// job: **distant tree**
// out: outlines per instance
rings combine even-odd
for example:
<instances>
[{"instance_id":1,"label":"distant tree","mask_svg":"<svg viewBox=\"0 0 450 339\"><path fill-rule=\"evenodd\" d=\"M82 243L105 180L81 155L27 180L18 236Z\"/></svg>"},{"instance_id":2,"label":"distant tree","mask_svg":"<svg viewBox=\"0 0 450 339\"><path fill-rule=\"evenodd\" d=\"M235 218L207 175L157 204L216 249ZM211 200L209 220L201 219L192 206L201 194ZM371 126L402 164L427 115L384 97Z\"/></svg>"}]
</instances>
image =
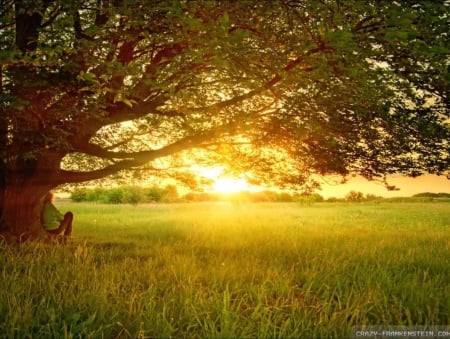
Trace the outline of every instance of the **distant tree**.
<instances>
[{"instance_id":1,"label":"distant tree","mask_svg":"<svg viewBox=\"0 0 450 339\"><path fill-rule=\"evenodd\" d=\"M412 196L415 197L425 197L442 198L450 198L450 193L437 193L425 192L421 192L423 193L419 193Z\"/></svg>"},{"instance_id":2,"label":"distant tree","mask_svg":"<svg viewBox=\"0 0 450 339\"><path fill-rule=\"evenodd\" d=\"M165 193L162 200L165 202L174 202L178 201L179 197L179 195L177 187L174 185L168 185L164 187Z\"/></svg>"},{"instance_id":3,"label":"distant tree","mask_svg":"<svg viewBox=\"0 0 450 339\"><path fill-rule=\"evenodd\" d=\"M379 196L372 194L366 194L366 196L364 198L365 201L375 201L382 200L383 198Z\"/></svg>"},{"instance_id":4,"label":"distant tree","mask_svg":"<svg viewBox=\"0 0 450 339\"><path fill-rule=\"evenodd\" d=\"M288 192L280 192L282 193L278 193L275 199L277 199L274 201L281 202L292 202L293 200L293 195Z\"/></svg>"},{"instance_id":5,"label":"distant tree","mask_svg":"<svg viewBox=\"0 0 450 339\"><path fill-rule=\"evenodd\" d=\"M203 202L216 201L220 200L220 196L216 194L204 192L196 192L198 193L193 192L189 192L183 196L183 199L190 202Z\"/></svg>"},{"instance_id":6,"label":"distant tree","mask_svg":"<svg viewBox=\"0 0 450 339\"><path fill-rule=\"evenodd\" d=\"M345 196L345 200L349 202L360 202L364 201L364 194L361 192L355 191L351 191Z\"/></svg>"},{"instance_id":7,"label":"distant tree","mask_svg":"<svg viewBox=\"0 0 450 339\"><path fill-rule=\"evenodd\" d=\"M260 191L252 193L249 198L250 201L253 202L272 202L277 201L277 196L278 196L276 192L268 190L263 190L265 191Z\"/></svg>"},{"instance_id":8,"label":"distant tree","mask_svg":"<svg viewBox=\"0 0 450 339\"><path fill-rule=\"evenodd\" d=\"M177 166L163 166L160 161L193 150L203 149L206 161L228 164L237 171L251 171L253 180L273 185L295 186L310 189L316 186L310 175L358 173L369 179L383 178L392 172L415 176L425 173L447 174L449 167L449 130L447 122L449 111L449 1L324 0L296 1L187 1L81 0L77 1L45 0L1 0L0 22L0 230L22 238L38 236L43 233L39 218L43 198L48 191L62 184L84 182L139 168L175 175Z\"/></svg>"},{"instance_id":9,"label":"distant tree","mask_svg":"<svg viewBox=\"0 0 450 339\"><path fill-rule=\"evenodd\" d=\"M343 200L343 199L335 197L330 197L325 201L330 202L339 202Z\"/></svg>"},{"instance_id":10,"label":"distant tree","mask_svg":"<svg viewBox=\"0 0 450 339\"><path fill-rule=\"evenodd\" d=\"M303 194L299 196L298 196L296 200L302 204L310 205L311 204L317 202L323 202L324 200L324 199L321 195L317 193L312 193L314 194Z\"/></svg>"}]
</instances>

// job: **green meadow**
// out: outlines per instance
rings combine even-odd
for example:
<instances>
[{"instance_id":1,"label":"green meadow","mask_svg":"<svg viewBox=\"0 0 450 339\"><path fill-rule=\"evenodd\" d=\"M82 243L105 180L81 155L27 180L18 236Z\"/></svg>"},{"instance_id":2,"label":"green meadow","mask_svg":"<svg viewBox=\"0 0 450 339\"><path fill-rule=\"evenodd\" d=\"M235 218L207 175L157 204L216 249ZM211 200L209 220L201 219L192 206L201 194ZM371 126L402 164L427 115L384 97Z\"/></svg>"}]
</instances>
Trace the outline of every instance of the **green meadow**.
<instances>
[{"instance_id":1,"label":"green meadow","mask_svg":"<svg viewBox=\"0 0 450 339\"><path fill-rule=\"evenodd\" d=\"M0 243L0 337L11 338L295 338L351 337L353 326L372 325L448 325L450 305L449 267L450 203L434 202L425 203L321 203L305 206L293 203L230 204L224 203L124 205L57 203L62 211L72 210L75 216L73 241L65 246L38 243L15 246Z\"/></svg>"}]
</instances>

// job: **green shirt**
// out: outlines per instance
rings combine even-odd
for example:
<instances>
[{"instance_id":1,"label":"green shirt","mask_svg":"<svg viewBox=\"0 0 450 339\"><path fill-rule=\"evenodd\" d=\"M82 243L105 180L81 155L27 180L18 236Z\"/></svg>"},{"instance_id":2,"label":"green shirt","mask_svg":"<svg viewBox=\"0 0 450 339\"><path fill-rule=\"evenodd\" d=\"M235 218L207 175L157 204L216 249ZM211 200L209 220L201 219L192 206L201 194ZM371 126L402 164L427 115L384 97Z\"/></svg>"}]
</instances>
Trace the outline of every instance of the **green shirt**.
<instances>
[{"instance_id":1,"label":"green shirt","mask_svg":"<svg viewBox=\"0 0 450 339\"><path fill-rule=\"evenodd\" d=\"M60 223L64 218L63 214L51 203L48 202L44 204L43 217L44 228L47 230L54 230L58 228L60 224Z\"/></svg>"}]
</instances>

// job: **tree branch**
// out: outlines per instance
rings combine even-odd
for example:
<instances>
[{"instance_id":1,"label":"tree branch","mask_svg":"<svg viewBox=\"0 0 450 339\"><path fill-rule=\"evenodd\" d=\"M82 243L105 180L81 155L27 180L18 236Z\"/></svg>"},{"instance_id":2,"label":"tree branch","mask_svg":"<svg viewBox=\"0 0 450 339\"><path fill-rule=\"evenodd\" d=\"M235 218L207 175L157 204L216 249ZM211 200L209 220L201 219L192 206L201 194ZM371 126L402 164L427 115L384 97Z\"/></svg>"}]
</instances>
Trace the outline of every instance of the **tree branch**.
<instances>
[{"instance_id":1,"label":"tree branch","mask_svg":"<svg viewBox=\"0 0 450 339\"><path fill-rule=\"evenodd\" d=\"M141 164L137 162L130 160L124 160L114 164L97 170L86 172L79 172L63 170L59 172L58 178L61 183L78 183L102 178L116 173L123 170L129 169L140 166Z\"/></svg>"},{"instance_id":2,"label":"tree branch","mask_svg":"<svg viewBox=\"0 0 450 339\"><path fill-rule=\"evenodd\" d=\"M207 146L210 144L205 144L216 138L223 136L238 128L238 122L233 122L192 136L188 136L155 150L151 150L136 152L114 152L108 151L96 145L87 143L78 149L86 154L110 160L124 159L123 160L101 169L88 172L61 171L60 174L63 181L73 183L92 180L116 173L123 170L130 169L141 166L158 158L164 157L189 149Z\"/></svg>"},{"instance_id":3,"label":"tree branch","mask_svg":"<svg viewBox=\"0 0 450 339\"><path fill-rule=\"evenodd\" d=\"M195 111L199 111L201 110L214 108L215 109L219 109L240 103L245 100L249 99L273 87L280 82L283 78L282 72L276 74L268 81L260 87L250 91L242 95L237 96L230 99L219 102L214 104L207 107L202 107L193 110ZM314 54L333 49L329 46L324 45L320 45L313 49L307 51L300 56L293 60L285 66L282 70L284 72L288 72L290 71L304 62L306 58ZM308 71L312 71L311 67L307 67L303 70Z\"/></svg>"}]
</instances>

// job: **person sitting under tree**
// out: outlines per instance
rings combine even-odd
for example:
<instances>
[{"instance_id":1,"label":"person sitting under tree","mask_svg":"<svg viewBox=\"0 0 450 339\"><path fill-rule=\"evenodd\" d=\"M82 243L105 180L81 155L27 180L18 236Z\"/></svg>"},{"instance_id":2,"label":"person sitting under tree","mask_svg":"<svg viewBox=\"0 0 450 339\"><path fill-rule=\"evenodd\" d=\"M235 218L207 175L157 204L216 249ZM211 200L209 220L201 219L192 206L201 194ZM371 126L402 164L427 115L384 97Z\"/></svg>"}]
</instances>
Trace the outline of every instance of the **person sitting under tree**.
<instances>
[{"instance_id":1,"label":"person sitting under tree","mask_svg":"<svg viewBox=\"0 0 450 339\"><path fill-rule=\"evenodd\" d=\"M72 231L73 213L69 211L63 215L53 204L54 200L54 195L52 192L48 192L44 199L43 216L43 223L45 230L49 233L53 235L58 235L64 232L64 237L71 237Z\"/></svg>"}]
</instances>

